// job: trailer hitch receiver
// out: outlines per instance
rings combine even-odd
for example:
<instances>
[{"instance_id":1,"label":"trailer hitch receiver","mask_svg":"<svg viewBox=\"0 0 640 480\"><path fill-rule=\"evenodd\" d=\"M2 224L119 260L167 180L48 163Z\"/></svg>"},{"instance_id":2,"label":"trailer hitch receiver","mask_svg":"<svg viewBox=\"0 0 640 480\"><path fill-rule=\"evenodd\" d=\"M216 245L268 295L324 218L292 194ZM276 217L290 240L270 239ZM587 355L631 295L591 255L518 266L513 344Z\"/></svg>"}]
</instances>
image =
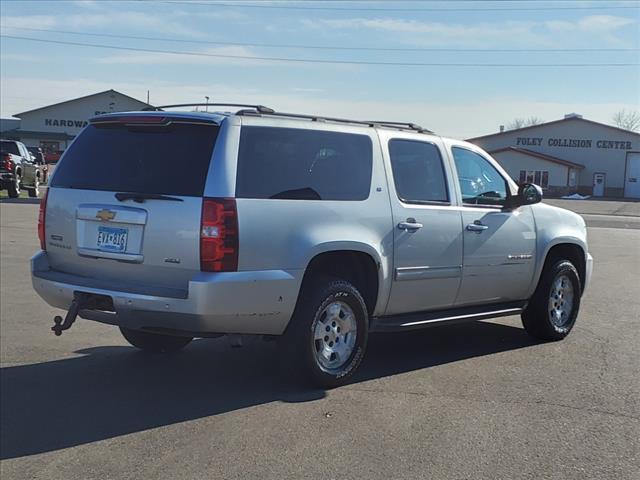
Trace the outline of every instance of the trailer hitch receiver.
<instances>
[{"instance_id":1,"label":"trailer hitch receiver","mask_svg":"<svg viewBox=\"0 0 640 480\"><path fill-rule=\"evenodd\" d=\"M63 331L67 330L73 325L80 310L102 309L107 310L113 310L113 305L111 299L108 297L79 292L74 292L74 298L64 319L60 316L54 316L54 326L50 328L56 336L60 336Z\"/></svg>"}]
</instances>

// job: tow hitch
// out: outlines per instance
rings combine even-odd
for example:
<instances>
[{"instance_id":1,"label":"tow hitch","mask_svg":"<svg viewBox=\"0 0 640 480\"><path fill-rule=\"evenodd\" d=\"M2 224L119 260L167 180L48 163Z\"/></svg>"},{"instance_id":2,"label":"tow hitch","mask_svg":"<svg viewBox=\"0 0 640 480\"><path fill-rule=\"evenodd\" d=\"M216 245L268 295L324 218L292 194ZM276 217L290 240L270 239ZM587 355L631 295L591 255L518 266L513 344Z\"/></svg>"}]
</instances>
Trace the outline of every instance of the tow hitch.
<instances>
[{"instance_id":1,"label":"tow hitch","mask_svg":"<svg viewBox=\"0 0 640 480\"><path fill-rule=\"evenodd\" d=\"M54 326L50 328L56 336L60 336L63 331L67 330L73 325L80 310L97 310L113 311L113 303L111 298L106 296L77 292L74 293L74 298L64 319L60 316L54 316Z\"/></svg>"}]
</instances>

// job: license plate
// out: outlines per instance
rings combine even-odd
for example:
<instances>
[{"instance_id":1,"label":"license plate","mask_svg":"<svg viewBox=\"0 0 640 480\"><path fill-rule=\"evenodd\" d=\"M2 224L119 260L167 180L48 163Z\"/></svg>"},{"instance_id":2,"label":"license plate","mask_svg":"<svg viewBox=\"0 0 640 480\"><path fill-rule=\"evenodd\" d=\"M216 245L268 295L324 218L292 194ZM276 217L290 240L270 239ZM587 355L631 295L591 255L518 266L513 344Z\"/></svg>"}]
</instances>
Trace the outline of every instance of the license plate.
<instances>
[{"instance_id":1,"label":"license plate","mask_svg":"<svg viewBox=\"0 0 640 480\"><path fill-rule=\"evenodd\" d=\"M100 250L112 252L124 252L127 244L128 230L124 228L117 228L100 226L98 229L97 244L97 248Z\"/></svg>"}]
</instances>

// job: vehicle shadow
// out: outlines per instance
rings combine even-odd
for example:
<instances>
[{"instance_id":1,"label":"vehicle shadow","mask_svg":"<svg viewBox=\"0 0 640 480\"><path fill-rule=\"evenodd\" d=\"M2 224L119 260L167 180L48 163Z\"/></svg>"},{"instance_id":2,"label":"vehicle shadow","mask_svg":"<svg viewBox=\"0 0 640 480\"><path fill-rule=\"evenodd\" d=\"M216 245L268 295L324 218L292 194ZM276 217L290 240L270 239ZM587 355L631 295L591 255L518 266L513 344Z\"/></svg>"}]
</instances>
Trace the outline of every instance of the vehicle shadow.
<instances>
[{"instance_id":1,"label":"vehicle shadow","mask_svg":"<svg viewBox=\"0 0 640 480\"><path fill-rule=\"evenodd\" d=\"M39 204L41 199L37 198L12 198L6 197L4 198L0 198L0 203L15 204Z\"/></svg>"},{"instance_id":2,"label":"vehicle shadow","mask_svg":"<svg viewBox=\"0 0 640 480\"><path fill-rule=\"evenodd\" d=\"M61 449L276 401L297 402L318 400L326 396L324 391L290 386L277 368L277 347L275 342L256 341L240 349L231 349L225 339L197 340L182 352L165 356L148 355L129 347L116 346L91 348L79 351L82 356L36 364L6 367L0 370L0 459L9 459ZM436 327L421 332L371 335L367 358L352 383L421 369L478 356L522 348L536 344L520 328L477 321L473 324Z\"/></svg>"}]
</instances>

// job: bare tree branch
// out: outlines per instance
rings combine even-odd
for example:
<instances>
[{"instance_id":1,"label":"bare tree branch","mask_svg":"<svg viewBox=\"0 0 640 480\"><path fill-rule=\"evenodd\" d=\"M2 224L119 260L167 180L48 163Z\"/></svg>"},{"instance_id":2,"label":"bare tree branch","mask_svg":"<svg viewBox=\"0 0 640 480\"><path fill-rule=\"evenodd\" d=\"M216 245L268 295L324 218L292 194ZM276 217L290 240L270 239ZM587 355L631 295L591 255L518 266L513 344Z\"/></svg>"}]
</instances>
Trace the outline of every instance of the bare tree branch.
<instances>
[{"instance_id":1,"label":"bare tree branch","mask_svg":"<svg viewBox=\"0 0 640 480\"><path fill-rule=\"evenodd\" d=\"M541 118L535 116L531 116L527 118L516 118L506 126L508 130L513 130L526 127L540 124L544 122Z\"/></svg>"},{"instance_id":2,"label":"bare tree branch","mask_svg":"<svg viewBox=\"0 0 640 480\"><path fill-rule=\"evenodd\" d=\"M614 114L613 119L613 123L620 128L631 131L640 131L640 112L633 110L626 111L628 110L624 109Z\"/></svg>"}]
</instances>

